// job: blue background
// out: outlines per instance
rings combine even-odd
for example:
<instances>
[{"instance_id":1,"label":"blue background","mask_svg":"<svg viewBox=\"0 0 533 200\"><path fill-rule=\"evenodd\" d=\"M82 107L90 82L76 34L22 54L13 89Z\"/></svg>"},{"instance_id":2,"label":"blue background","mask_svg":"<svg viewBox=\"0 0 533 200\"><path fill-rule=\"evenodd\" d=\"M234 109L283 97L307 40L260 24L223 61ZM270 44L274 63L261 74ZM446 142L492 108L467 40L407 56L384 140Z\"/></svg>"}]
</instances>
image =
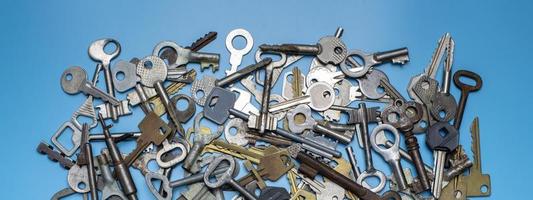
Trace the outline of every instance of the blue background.
<instances>
[{"instance_id":1,"label":"blue background","mask_svg":"<svg viewBox=\"0 0 533 200\"><path fill-rule=\"evenodd\" d=\"M405 88L411 76L421 73L428 63L438 38L445 32L450 32L456 43L454 70L465 69L475 71L485 80L482 90L470 96L463 121L461 141L470 155L469 126L475 115L480 117L483 171L490 174L492 179L492 199L530 199L527 182L533 178L530 172L533 157L527 154L530 149L529 130L532 97L530 88L532 40L531 3L524 1L439 1L357 1L256 1L194 1L93 1L86 3L67 1L3 1L0 7L2 73L0 72L2 116L0 121L3 137L0 142L3 159L0 169L2 180L0 189L3 199L47 199L55 192L67 186L66 171L34 150L40 140L47 141L62 123L67 120L86 98L82 95L69 96L63 92L59 84L60 75L68 66L81 65L92 75L95 65L87 55L88 45L94 40L105 37L115 38L123 45L119 60L147 56L158 41L169 39L185 46L209 31L217 31L219 35L217 40L202 50L221 54L221 70L215 73L220 78L229 64L229 55L224 45L226 34L233 29L242 27L251 32L255 42L253 53L261 43L315 43L321 36L333 34L338 25L345 29L343 39L349 48L373 52L408 46L411 61L403 67L385 65L378 67L387 73L392 83L406 96ZM142 116L140 109L134 108L135 114L121 119L111 131L135 130ZM142 200L152 198L138 170L132 170ZM390 172L380 156L374 153L376 167ZM360 168L364 169L362 150L352 141L358 155ZM424 160L431 165L432 156L422 143ZM305 70L311 61L307 57L296 65ZM254 63L252 53L243 59L243 65ZM127 153L133 146L131 142L120 146ZM452 86L452 92L459 98L458 89ZM174 173L173 180L178 179L182 173ZM281 177L280 184L285 185L287 180ZM103 142L93 147L99 151ZM175 196L184 189L174 189ZM280 81L275 92L280 93ZM92 132L101 132L100 127ZM181 92L189 93L187 88Z\"/></svg>"}]
</instances>

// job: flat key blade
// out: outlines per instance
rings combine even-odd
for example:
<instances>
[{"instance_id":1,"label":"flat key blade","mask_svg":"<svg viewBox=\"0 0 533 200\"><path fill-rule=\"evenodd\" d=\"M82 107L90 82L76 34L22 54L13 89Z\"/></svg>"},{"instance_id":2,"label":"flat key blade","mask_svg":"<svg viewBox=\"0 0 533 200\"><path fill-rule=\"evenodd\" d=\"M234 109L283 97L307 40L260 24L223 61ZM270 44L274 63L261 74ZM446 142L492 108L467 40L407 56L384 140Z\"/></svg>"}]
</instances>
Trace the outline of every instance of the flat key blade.
<instances>
[{"instance_id":1,"label":"flat key blade","mask_svg":"<svg viewBox=\"0 0 533 200\"><path fill-rule=\"evenodd\" d=\"M481 161L480 139L479 134L479 119L476 117L473 122L471 127L472 145L472 151L474 156L474 160L473 165L468 176L465 176L465 181L467 185L467 196L471 197L490 196L491 192L491 186L490 175L486 174L482 174Z\"/></svg>"}]
</instances>

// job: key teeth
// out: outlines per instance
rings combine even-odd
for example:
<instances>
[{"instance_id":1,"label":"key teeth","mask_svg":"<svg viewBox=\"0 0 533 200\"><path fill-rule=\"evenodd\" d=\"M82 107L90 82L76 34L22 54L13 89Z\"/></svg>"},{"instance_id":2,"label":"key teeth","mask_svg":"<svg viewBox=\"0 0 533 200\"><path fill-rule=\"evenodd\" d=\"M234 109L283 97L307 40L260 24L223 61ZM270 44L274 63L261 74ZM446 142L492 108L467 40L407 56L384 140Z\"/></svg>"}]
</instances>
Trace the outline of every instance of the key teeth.
<instances>
[{"instance_id":1,"label":"key teeth","mask_svg":"<svg viewBox=\"0 0 533 200\"><path fill-rule=\"evenodd\" d=\"M217 32L212 31L199 38L194 42L190 45L192 46L185 47L191 49L192 51L196 51L202 48L217 38Z\"/></svg>"}]
</instances>

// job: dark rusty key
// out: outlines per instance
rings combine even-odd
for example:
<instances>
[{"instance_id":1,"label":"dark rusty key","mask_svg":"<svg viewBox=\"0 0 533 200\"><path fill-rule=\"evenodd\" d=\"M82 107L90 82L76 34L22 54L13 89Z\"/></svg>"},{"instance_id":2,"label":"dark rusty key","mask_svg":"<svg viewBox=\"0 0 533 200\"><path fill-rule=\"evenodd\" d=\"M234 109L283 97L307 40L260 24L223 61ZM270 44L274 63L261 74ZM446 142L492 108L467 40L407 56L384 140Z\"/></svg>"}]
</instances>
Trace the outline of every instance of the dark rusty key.
<instances>
[{"instance_id":1,"label":"dark rusty key","mask_svg":"<svg viewBox=\"0 0 533 200\"><path fill-rule=\"evenodd\" d=\"M137 144L135 149L124 159L126 166L130 166L135 160L143 151L145 149L152 143L159 145L171 134L172 130L169 125L159 118L159 116L153 112L149 112L145 117L139 124L138 126L142 133L140 137L137 140Z\"/></svg>"},{"instance_id":2,"label":"dark rusty key","mask_svg":"<svg viewBox=\"0 0 533 200\"><path fill-rule=\"evenodd\" d=\"M477 74L473 72L465 70L460 70L454 73L453 79L456 86L460 89L461 89L461 94L459 102L458 109L456 113L454 124L454 127L458 130L459 130L464 112L469 93L477 91L481 89L483 83L481 77ZM464 83L459 79L462 77L466 77L471 79L475 81L475 85L469 85Z\"/></svg>"},{"instance_id":3,"label":"dark rusty key","mask_svg":"<svg viewBox=\"0 0 533 200\"><path fill-rule=\"evenodd\" d=\"M37 146L37 151L42 154L46 154L48 158L52 161L57 162L61 165L60 166L68 170L69 169L75 164L75 162L58 151L54 150L52 146L44 142L42 142Z\"/></svg>"}]
</instances>

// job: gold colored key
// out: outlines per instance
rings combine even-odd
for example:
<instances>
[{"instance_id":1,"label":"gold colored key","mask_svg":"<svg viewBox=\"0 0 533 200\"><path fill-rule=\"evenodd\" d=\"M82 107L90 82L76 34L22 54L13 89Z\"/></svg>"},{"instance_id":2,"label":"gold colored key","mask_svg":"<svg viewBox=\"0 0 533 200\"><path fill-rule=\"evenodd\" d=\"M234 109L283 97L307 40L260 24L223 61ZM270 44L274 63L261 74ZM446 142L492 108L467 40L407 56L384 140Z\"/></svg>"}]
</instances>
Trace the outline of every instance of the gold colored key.
<instances>
[{"instance_id":1,"label":"gold colored key","mask_svg":"<svg viewBox=\"0 0 533 200\"><path fill-rule=\"evenodd\" d=\"M148 99L149 104L153 105L153 111L159 116L163 115L166 111L165 107L158 96L156 95ZM166 92L167 92L169 96L178 93L181 89L187 85L186 83L176 82L175 82L166 87ZM184 76L188 78L191 77L193 78L191 79L195 79L196 75L196 71L192 70L185 74Z\"/></svg>"},{"instance_id":2,"label":"gold colored key","mask_svg":"<svg viewBox=\"0 0 533 200\"><path fill-rule=\"evenodd\" d=\"M471 127L472 145L472 151L474 156L473 165L470 169L469 175L463 176L467 187L467 192L466 196L473 197L490 196L491 192L491 187L490 174L482 174L481 161L481 154L479 128L479 119L477 116L472 123Z\"/></svg>"}]
</instances>

